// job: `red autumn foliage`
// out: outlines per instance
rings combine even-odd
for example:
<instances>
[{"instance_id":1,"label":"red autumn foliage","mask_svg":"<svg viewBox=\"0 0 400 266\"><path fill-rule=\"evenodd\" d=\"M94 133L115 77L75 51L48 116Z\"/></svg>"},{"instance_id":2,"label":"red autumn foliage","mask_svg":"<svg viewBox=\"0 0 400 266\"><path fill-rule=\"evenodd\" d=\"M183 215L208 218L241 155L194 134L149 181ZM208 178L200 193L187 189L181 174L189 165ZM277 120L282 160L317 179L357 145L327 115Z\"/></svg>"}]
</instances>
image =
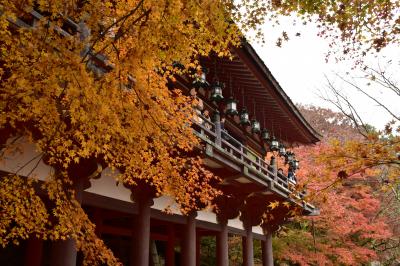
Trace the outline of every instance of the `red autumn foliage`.
<instances>
[{"instance_id":1,"label":"red autumn foliage","mask_svg":"<svg viewBox=\"0 0 400 266\"><path fill-rule=\"evenodd\" d=\"M297 158L301 160L301 169L297 170L297 175L300 188L306 187L308 192L307 200L317 205L320 210L320 216L301 218L296 218L294 224L290 225L279 233L275 243L278 250L278 258L283 261L288 261L302 265L336 265L340 264L349 265L356 265L369 262L378 259L378 255L373 248L373 242L389 238L392 233L384 217L378 216L381 205L381 201L374 191L368 172L345 178L338 177L338 171L328 171L318 158L326 152L329 147L331 138L343 140L351 138L358 138L356 131L344 116L327 109L312 107L300 107L301 111L319 132L323 132L325 137L320 143L311 147L301 147L293 149Z\"/></svg>"}]
</instances>

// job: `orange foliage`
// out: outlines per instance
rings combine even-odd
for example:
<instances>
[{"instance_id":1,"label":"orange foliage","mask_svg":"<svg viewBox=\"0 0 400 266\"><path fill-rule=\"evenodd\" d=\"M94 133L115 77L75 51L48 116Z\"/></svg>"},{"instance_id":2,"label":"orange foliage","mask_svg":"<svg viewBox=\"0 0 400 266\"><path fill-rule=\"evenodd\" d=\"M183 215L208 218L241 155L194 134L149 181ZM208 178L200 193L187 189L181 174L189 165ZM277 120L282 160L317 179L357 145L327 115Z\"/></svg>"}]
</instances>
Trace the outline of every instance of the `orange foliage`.
<instances>
[{"instance_id":1,"label":"orange foliage","mask_svg":"<svg viewBox=\"0 0 400 266\"><path fill-rule=\"evenodd\" d=\"M199 143L191 132L192 102L180 92L167 87L176 74L184 75L199 67L198 57L214 53L220 56L230 56L231 45L239 45L244 32L254 30L260 33L259 27L266 15L272 18L278 13L286 14L296 11L311 18L317 13L328 23L324 28L329 29L340 22L347 23L339 29L346 34L353 28L359 29L359 23L349 23L348 16L339 15L332 22L330 14L338 7L331 1L319 1L320 8L316 9L311 0L290 3L257 1L205 0L199 6L198 1L166 0L81 1L39 0L1 0L0 29L0 136L2 149L9 137L23 137L34 143L45 161L59 171L66 172L74 165L92 159L107 167L120 170L119 181L131 186L141 182L152 186L158 195L168 195L176 199L183 213L201 208L219 193L211 185L214 177L202 168L199 159L185 156ZM56 204L53 214L59 223L45 224L50 214L38 197L31 181L25 183L13 175L1 180L0 198L9 205L1 204L0 238L2 246L26 238L32 233L55 239L71 237L77 241L79 249L85 252L87 264L118 263L112 255L94 235L93 226L70 194L61 189L80 177L64 175L50 176L44 187L47 197ZM393 23L390 12L398 6L386 1L380 4L368 3L361 14L374 29L377 12L385 14L388 27ZM30 23L33 9L44 15L31 29L17 26ZM359 10L350 5L343 10L358 14ZM33 212L44 215L32 218ZM8 149L16 149L9 141ZM361 40L366 36L361 34L356 40ZM178 61L184 68L175 67ZM377 41L374 33L370 41ZM29 201L22 195L30 195ZM386 38L379 47L384 46Z\"/></svg>"},{"instance_id":2,"label":"orange foliage","mask_svg":"<svg viewBox=\"0 0 400 266\"><path fill-rule=\"evenodd\" d=\"M335 265L339 264L354 265L368 262L379 258L373 244L377 241L390 238L392 233L385 218L380 216L381 202L374 189L373 178L365 173L352 176L345 179L338 177L338 169L328 168L325 162L321 162L320 158L326 155L332 147L330 141L326 140L312 147L301 147L295 149L296 157L300 159L302 167L298 171L299 186L307 188L308 193L307 200L315 203L320 210L320 216L305 218L296 218L296 224L301 225L281 232L281 239L278 238L277 242L282 241L289 245L278 254L281 259L286 258L302 265L306 265L315 263L319 265ZM351 136L355 132L344 123L343 126L327 123L321 123L320 126L333 137L337 131L342 138L344 130ZM322 119L326 117L319 115L328 113L319 111L313 113ZM333 132L329 127L335 128ZM296 241L298 238L303 240Z\"/></svg>"}]
</instances>

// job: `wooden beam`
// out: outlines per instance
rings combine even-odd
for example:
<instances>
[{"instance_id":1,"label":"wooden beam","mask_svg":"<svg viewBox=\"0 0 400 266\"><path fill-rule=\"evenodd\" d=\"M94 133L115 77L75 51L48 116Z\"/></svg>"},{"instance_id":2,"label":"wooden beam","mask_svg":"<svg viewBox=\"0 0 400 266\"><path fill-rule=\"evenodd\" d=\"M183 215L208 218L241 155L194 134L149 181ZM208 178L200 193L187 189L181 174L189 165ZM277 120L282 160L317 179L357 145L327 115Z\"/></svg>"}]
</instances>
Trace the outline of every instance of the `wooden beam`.
<instances>
[{"instance_id":1,"label":"wooden beam","mask_svg":"<svg viewBox=\"0 0 400 266\"><path fill-rule=\"evenodd\" d=\"M113 226L105 225L103 225L101 229L101 234L108 234L118 236L132 237L134 230L132 229L125 228Z\"/></svg>"}]
</instances>

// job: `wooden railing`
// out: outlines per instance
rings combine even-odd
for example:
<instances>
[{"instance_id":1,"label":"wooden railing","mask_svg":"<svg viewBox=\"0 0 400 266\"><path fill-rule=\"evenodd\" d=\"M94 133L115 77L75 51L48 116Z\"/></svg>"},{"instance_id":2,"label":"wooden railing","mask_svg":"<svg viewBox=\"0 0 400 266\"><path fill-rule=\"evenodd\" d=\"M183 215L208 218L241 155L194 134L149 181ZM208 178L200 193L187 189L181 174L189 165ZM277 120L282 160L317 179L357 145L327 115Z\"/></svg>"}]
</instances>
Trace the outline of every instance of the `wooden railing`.
<instances>
[{"instance_id":1,"label":"wooden railing","mask_svg":"<svg viewBox=\"0 0 400 266\"><path fill-rule=\"evenodd\" d=\"M222 129L220 122L211 122L209 118L207 118L200 114L198 114L193 123L194 133L202 140L226 155L232 160L246 167L253 173L265 181L272 182L274 186L287 193L293 192L290 185L291 181L284 174L278 173L276 165L274 162L269 164L259 155L241 143L226 131Z\"/></svg>"},{"instance_id":2,"label":"wooden railing","mask_svg":"<svg viewBox=\"0 0 400 266\"><path fill-rule=\"evenodd\" d=\"M308 215L318 215L319 211L312 204L308 203L303 200L307 192L295 192L295 186L296 184L285 175L277 171L276 163L274 160L269 164L259 155L249 149L233 137L226 131L221 129L221 125L220 122L213 122L199 113L193 122L194 134L200 138L204 142L210 145L215 149L222 153L232 161L242 166L247 168L249 172L268 183L273 184L274 190L281 192L281 195L287 197L291 195L295 198L297 202L302 204L304 208L308 209L312 214Z\"/></svg>"}]
</instances>

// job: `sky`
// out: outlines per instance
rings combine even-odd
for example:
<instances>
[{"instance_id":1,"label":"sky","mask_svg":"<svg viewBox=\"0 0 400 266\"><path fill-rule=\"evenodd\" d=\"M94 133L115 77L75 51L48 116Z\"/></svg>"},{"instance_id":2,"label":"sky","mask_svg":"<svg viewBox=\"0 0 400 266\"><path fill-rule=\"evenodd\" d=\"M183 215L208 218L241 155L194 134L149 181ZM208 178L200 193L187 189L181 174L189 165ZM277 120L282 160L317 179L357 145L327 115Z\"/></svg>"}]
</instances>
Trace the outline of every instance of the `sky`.
<instances>
[{"instance_id":1,"label":"sky","mask_svg":"<svg viewBox=\"0 0 400 266\"><path fill-rule=\"evenodd\" d=\"M378 107L376 103L364 96L355 89L341 81L337 77L335 73L351 78L351 76L360 77L362 74L352 69L354 62L349 60L340 62L335 62L333 58L326 63L326 55L329 50L328 41L317 36L317 28L310 24L306 26L301 25L293 26L290 19L285 18L281 24L283 26L276 29L264 24L263 30L267 43L262 45L253 41L252 45L290 98L295 103L309 104L336 109L333 105L321 99L320 94L325 93L327 86L327 82L326 77L335 84L335 86L345 93L357 109L362 116L365 122L374 126L380 129L391 119L390 115ZM366 61L370 66L374 67L380 64L388 67L388 74L391 71L393 79L400 81L400 75L395 75L400 69L400 51L399 47L389 47L379 54L379 57L373 56L367 56ZM375 86L365 86L366 81L357 78L356 83L364 86L373 97L380 100L398 115L400 115L400 97L396 96L391 92ZM283 30L287 31L291 39L281 47L277 47L274 43ZM294 34L299 31L301 32L301 37L295 37ZM390 59L394 60L388 65L386 63Z\"/></svg>"}]
</instances>

